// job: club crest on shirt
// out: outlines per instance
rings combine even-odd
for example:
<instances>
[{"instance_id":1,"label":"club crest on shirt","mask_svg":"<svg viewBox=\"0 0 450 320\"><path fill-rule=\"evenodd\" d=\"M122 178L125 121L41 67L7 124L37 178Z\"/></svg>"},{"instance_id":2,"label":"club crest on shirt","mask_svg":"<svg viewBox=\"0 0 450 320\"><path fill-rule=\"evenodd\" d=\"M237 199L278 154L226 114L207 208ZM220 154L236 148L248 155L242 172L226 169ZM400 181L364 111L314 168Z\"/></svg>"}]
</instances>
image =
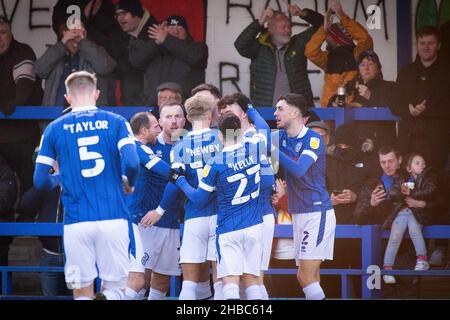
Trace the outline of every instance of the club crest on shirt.
<instances>
[{"instance_id":1,"label":"club crest on shirt","mask_svg":"<svg viewBox=\"0 0 450 320\"><path fill-rule=\"evenodd\" d=\"M163 158L162 150L157 150L156 152L156 156L160 157L158 158Z\"/></svg>"},{"instance_id":2,"label":"club crest on shirt","mask_svg":"<svg viewBox=\"0 0 450 320\"><path fill-rule=\"evenodd\" d=\"M283 140L282 142L282 146L284 147L288 147L287 146L286 140Z\"/></svg>"},{"instance_id":3,"label":"club crest on shirt","mask_svg":"<svg viewBox=\"0 0 450 320\"><path fill-rule=\"evenodd\" d=\"M311 138L310 142L310 146L313 150L317 150L319 148L320 144L320 139L314 137L312 138Z\"/></svg>"},{"instance_id":4,"label":"club crest on shirt","mask_svg":"<svg viewBox=\"0 0 450 320\"><path fill-rule=\"evenodd\" d=\"M294 152L299 153L303 145L303 144L304 143L300 142L296 145L295 150L296 151Z\"/></svg>"}]
</instances>

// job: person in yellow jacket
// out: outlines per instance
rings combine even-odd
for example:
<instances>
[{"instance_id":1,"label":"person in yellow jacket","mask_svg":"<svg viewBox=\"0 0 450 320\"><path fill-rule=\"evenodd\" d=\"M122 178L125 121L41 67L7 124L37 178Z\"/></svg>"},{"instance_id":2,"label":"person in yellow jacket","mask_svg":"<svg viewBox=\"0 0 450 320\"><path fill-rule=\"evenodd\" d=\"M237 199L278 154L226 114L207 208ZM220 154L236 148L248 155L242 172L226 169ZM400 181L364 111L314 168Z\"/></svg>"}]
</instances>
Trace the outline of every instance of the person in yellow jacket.
<instances>
[{"instance_id":1,"label":"person in yellow jacket","mask_svg":"<svg viewBox=\"0 0 450 320\"><path fill-rule=\"evenodd\" d=\"M323 25L313 36L306 46L305 55L310 61L325 71L323 93L320 106L324 107L332 105L334 101L329 101L331 97L335 95L340 83L344 85L349 81L353 79L357 73L357 65L356 61L361 52L373 49L373 40L365 28L346 14L338 0L332 0ZM340 19L340 23L332 23L334 14ZM327 44L326 51L321 49L324 40Z\"/></svg>"}]
</instances>

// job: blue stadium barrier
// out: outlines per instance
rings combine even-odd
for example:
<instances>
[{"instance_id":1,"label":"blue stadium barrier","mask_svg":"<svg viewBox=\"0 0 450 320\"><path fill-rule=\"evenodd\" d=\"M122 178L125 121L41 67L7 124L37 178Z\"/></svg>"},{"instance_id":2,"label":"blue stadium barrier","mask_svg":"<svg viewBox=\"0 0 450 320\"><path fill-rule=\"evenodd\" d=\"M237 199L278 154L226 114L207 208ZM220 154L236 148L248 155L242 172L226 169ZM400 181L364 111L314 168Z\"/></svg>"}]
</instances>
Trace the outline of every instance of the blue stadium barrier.
<instances>
[{"instance_id":1,"label":"blue stadium barrier","mask_svg":"<svg viewBox=\"0 0 450 320\"><path fill-rule=\"evenodd\" d=\"M381 239L385 239L389 238L389 232L381 230L380 226L376 225L359 226L355 225L338 225L336 229L336 238L353 239L361 239L362 245L362 269L321 269L321 275L337 275L341 277L341 294L343 299L351 298L351 285L350 276L362 276L362 299L375 299L380 298L380 289L371 289L366 285L367 281L373 274L374 266L381 266ZM62 236L63 232L63 224L59 223L0 223L0 236ZM2 295L10 297L12 290L12 272L63 272L63 267L20 266L22 267L0 266L0 271L3 283L2 286ZM450 276L450 270L429 270L425 271L403 270L379 270L379 276L386 274L395 275L424 276ZM423 232L425 238L432 239L450 239L450 226L426 226ZM276 225L274 238L292 238L293 234L292 225ZM180 277L171 277L170 297L174 297L178 296L180 285ZM265 274L280 275L296 275L297 269L270 269Z\"/></svg>"}]
</instances>

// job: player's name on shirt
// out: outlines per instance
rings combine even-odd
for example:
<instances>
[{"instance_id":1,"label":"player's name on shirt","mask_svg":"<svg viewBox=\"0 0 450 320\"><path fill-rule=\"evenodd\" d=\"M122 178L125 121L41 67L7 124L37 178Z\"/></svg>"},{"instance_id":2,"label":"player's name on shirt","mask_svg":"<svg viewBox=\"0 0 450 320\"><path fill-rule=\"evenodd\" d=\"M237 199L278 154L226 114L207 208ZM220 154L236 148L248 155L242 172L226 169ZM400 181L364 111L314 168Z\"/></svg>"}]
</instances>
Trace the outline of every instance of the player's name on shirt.
<instances>
[{"instance_id":1,"label":"player's name on shirt","mask_svg":"<svg viewBox=\"0 0 450 320\"><path fill-rule=\"evenodd\" d=\"M94 122L92 121L85 121L73 124L65 124L63 125L63 129L67 131L70 131L70 133L78 133L90 131L103 130L108 130L108 121L104 120L98 120Z\"/></svg>"},{"instance_id":2,"label":"player's name on shirt","mask_svg":"<svg viewBox=\"0 0 450 320\"><path fill-rule=\"evenodd\" d=\"M193 156L199 156L203 154L218 152L220 151L220 145L218 144L211 144L209 145L201 146L194 148L186 148L186 151L188 155Z\"/></svg>"},{"instance_id":3,"label":"player's name on shirt","mask_svg":"<svg viewBox=\"0 0 450 320\"><path fill-rule=\"evenodd\" d=\"M253 156L249 156L249 157L242 160L238 161L235 163L229 163L228 166L229 168L234 170L235 171L240 171L248 167L256 164L255 160L254 160Z\"/></svg>"}]
</instances>

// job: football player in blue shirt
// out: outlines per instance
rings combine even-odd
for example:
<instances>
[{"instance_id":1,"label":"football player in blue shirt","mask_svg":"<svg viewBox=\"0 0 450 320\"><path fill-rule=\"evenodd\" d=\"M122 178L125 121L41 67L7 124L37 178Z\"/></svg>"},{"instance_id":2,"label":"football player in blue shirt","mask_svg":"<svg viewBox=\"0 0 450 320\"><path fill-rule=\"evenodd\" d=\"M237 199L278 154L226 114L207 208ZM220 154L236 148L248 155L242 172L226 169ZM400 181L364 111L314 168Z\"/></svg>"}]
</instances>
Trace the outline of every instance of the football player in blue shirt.
<instances>
[{"instance_id":1,"label":"football player in blue shirt","mask_svg":"<svg viewBox=\"0 0 450 320\"><path fill-rule=\"evenodd\" d=\"M267 161L267 157L261 153L258 146L265 143L265 139L257 135L247 140L243 139L239 118L233 114L228 114L221 117L219 122L220 138L224 146L223 150L210 160L204 169L203 176L199 184L198 189L194 189L183 176L178 178L176 183L191 200L199 205L206 204L213 191L217 192L217 207L218 212L216 238L218 262L217 271L217 277L223 280L223 298L227 300L239 299L239 281L241 276L244 283L247 300L262 300L262 295L259 285L259 277L261 269L262 247L262 219L259 194L261 189L274 183L272 175L261 175L261 166Z\"/></svg>"},{"instance_id":2,"label":"football player in blue shirt","mask_svg":"<svg viewBox=\"0 0 450 320\"><path fill-rule=\"evenodd\" d=\"M270 145L270 127L254 108L250 99L240 92L235 94L223 97L218 104L219 110L222 115L231 113L237 116L240 120L243 133L244 141L249 141L256 135L262 135L265 139L269 138L268 144ZM264 282L263 272L269 270L269 265L275 225L275 211L271 201L271 197L274 190L273 186L269 185L267 187L260 190L261 215L263 216L263 254L260 279L260 287L264 300L268 300L269 298ZM266 174L273 175L273 170L270 165L264 170L268 170ZM267 152L263 151L267 156ZM253 126L250 121L254 124Z\"/></svg>"},{"instance_id":3,"label":"football player in blue shirt","mask_svg":"<svg viewBox=\"0 0 450 320\"><path fill-rule=\"evenodd\" d=\"M325 168L326 156L325 145L320 135L309 129L304 125L308 112L307 104L303 96L298 94L289 94L280 98L276 106L275 114L277 126L280 130L273 135L271 142L280 147L274 147L271 155L279 157L279 162L285 173L287 186L288 210L292 215L296 261L299 267L297 277L307 299L320 300L326 298L320 284L320 266L323 260L332 260L336 222L335 214L325 183Z\"/></svg>"},{"instance_id":4,"label":"football player in blue shirt","mask_svg":"<svg viewBox=\"0 0 450 320\"><path fill-rule=\"evenodd\" d=\"M167 179L170 171L170 166L155 155L151 149L145 145L156 143L157 137L161 130L157 119L150 112L141 112L134 115L130 121L131 128L135 138L137 152L140 160L141 169L137 180L134 192L127 196L127 204L130 210L135 242L135 255L131 255L132 267L129 274L128 281L128 285L125 289L125 299L134 300L142 300L149 285L146 286L145 275L145 263L148 258L145 254L140 230L138 224L142 217L148 210L149 205L147 204L154 195L148 191L148 187L152 182L152 171ZM113 292L104 291L105 298L109 300L114 299Z\"/></svg>"},{"instance_id":5,"label":"football player in blue shirt","mask_svg":"<svg viewBox=\"0 0 450 320\"><path fill-rule=\"evenodd\" d=\"M94 295L93 281L99 273L105 289L125 289L130 266L129 251L130 242L128 218L129 211L126 205L124 190L131 193L139 170L139 162L133 137L128 123L120 116L97 109L95 105L99 95L95 76L85 71L72 73L65 82L67 93L66 98L73 110L48 125L43 136L34 174L34 183L37 189L50 190L61 182L62 188L62 201L65 209L64 222L64 245L66 257L65 272L67 285L73 289L74 298L78 300L91 300ZM61 173L57 176L52 176L49 172L57 159ZM124 164L126 179L122 179L121 168L121 157Z\"/></svg>"},{"instance_id":6,"label":"football player in blue shirt","mask_svg":"<svg viewBox=\"0 0 450 320\"><path fill-rule=\"evenodd\" d=\"M144 228L147 214L152 210L158 207L168 182L169 167L164 174L151 172L147 180L147 185L145 191L145 200L140 209L145 215L141 220L140 230L144 245L146 256L145 266L146 270L146 279L151 281L150 286L149 300L161 300L166 299L166 293L169 289L170 285L170 276L179 276L181 273L179 262L180 242L180 217L182 212L184 201L184 195L178 193L173 195L165 213L158 222L154 224L151 228ZM184 130L185 121L184 110L180 104L173 104L169 103L160 107L160 118L159 122L162 129L155 142L147 145L159 160L160 159L165 163L170 163L170 154L172 147Z\"/></svg>"},{"instance_id":7,"label":"football player in blue shirt","mask_svg":"<svg viewBox=\"0 0 450 320\"><path fill-rule=\"evenodd\" d=\"M217 215L215 192L205 205L200 206L186 198L183 237L180 252L180 261L183 272L183 280L180 300L191 300L204 299L211 296L210 285L210 270L211 262L215 262L216 258L215 245L215 236ZM197 186L201 178L204 166L215 154L221 150L222 146L218 138L218 131L210 128L212 116L211 110L214 102L211 98L200 94L196 94L185 102L188 120L192 123L192 131L185 135L182 140L173 146L171 158L172 166L183 167L186 172L186 177L193 186ZM142 225L151 225L160 218L153 219L159 214L163 214L174 197L173 193L168 192L169 188L174 187L177 194L178 190L173 184L169 184L160 205L157 210L150 213L141 221ZM220 289L215 283L215 291L219 293ZM213 273L213 281L217 280Z\"/></svg>"}]
</instances>

